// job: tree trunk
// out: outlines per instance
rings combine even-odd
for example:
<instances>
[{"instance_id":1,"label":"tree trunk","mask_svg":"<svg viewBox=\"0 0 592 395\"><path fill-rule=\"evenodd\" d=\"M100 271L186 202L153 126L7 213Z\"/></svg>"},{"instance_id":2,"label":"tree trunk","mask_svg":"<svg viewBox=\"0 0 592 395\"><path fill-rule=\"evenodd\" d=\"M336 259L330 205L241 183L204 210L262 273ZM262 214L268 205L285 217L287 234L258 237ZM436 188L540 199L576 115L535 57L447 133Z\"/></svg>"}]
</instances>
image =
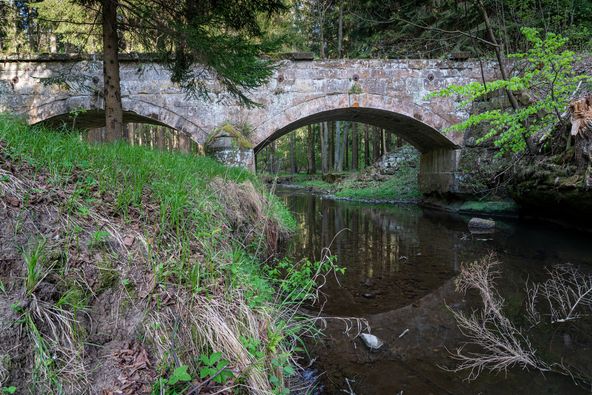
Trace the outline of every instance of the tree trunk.
<instances>
[{"instance_id":1,"label":"tree trunk","mask_svg":"<svg viewBox=\"0 0 592 395\"><path fill-rule=\"evenodd\" d=\"M381 129L377 128L378 127L373 127L372 140L373 138L373 162L377 161L380 158L381 154Z\"/></svg>"},{"instance_id":2,"label":"tree trunk","mask_svg":"<svg viewBox=\"0 0 592 395\"><path fill-rule=\"evenodd\" d=\"M268 169L270 174L274 174L276 169L275 158L275 141L268 145Z\"/></svg>"},{"instance_id":3,"label":"tree trunk","mask_svg":"<svg viewBox=\"0 0 592 395\"><path fill-rule=\"evenodd\" d=\"M365 165L366 167L370 165L370 153L369 134L369 130L370 126L367 124L365 124L364 139L364 155Z\"/></svg>"},{"instance_id":4,"label":"tree trunk","mask_svg":"<svg viewBox=\"0 0 592 395\"><path fill-rule=\"evenodd\" d=\"M49 39L50 49L50 53L57 53L57 38L56 34L52 33L51 32Z\"/></svg>"},{"instance_id":5,"label":"tree trunk","mask_svg":"<svg viewBox=\"0 0 592 395\"><path fill-rule=\"evenodd\" d=\"M386 131L386 138L385 143L386 141L385 149L385 153L387 153L391 151L392 147L392 133L389 129L389 131Z\"/></svg>"},{"instance_id":6,"label":"tree trunk","mask_svg":"<svg viewBox=\"0 0 592 395\"><path fill-rule=\"evenodd\" d=\"M342 58L343 48L342 49L343 37L343 1L340 1L339 5L339 9L338 30L338 41L337 46L338 58Z\"/></svg>"},{"instance_id":7,"label":"tree trunk","mask_svg":"<svg viewBox=\"0 0 592 395\"><path fill-rule=\"evenodd\" d=\"M342 166L341 165L342 170L347 169L348 165L348 136L349 122L345 122L342 134L342 144L341 153L340 157Z\"/></svg>"},{"instance_id":8,"label":"tree trunk","mask_svg":"<svg viewBox=\"0 0 592 395\"><path fill-rule=\"evenodd\" d=\"M329 127L329 137L328 141L329 145L329 168L330 170L334 170L335 163L334 159L335 151L335 122L330 122L328 123Z\"/></svg>"},{"instance_id":9,"label":"tree trunk","mask_svg":"<svg viewBox=\"0 0 592 395\"><path fill-rule=\"evenodd\" d=\"M351 165L351 169L353 170L357 170L358 168L358 150L359 152L358 143L358 123L353 123L352 128L352 148Z\"/></svg>"},{"instance_id":10,"label":"tree trunk","mask_svg":"<svg viewBox=\"0 0 592 395\"><path fill-rule=\"evenodd\" d=\"M290 144L289 148L290 164L290 170L291 174L293 174L297 173L296 159L295 154L295 132L291 132L290 135Z\"/></svg>"},{"instance_id":11,"label":"tree trunk","mask_svg":"<svg viewBox=\"0 0 592 395\"><path fill-rule=\"evenodd\" d=\"M384 129L381 129L381 156L387 153L386 132Z\"/></svg>"},{"instance_id":12,"label":"tree trunk","mask_svg":"<svg viewBox=\"0 0 592 395\"><path fill-rule=\"evenodd\" d=\"M324 174L328 173L329 167L329 151L328 146L329 134L327 122L320 123L321 131L321 151L322 173Z\"/></svg>"},{"instance_id":13,"label":"tree trunk","mask_svg":"<svg viewBox=\"0 0 592 395\"><path fill-rule=\"evenodd\" d=\"M325 11L324 9L321 1L318 1L319 11L319 38L320 44L320 57L321 59L325 59L324 27L324 19Z\"/></svg>"},{"instance_id":14,"label":"tree trunk","mask_svg":"<svg viewBox=\"0 0 592 395\"><path fill-rule=\"evenodd\" d=\"M335 122L334 153L334 170L340 173L343 169L342 142L342 135L341 124L340 120Z\"/></svg>"},{"instance_id":15,"label":"tree trunk","mask_svg":"<svg viewBox=\"0 0 592 395\"><path fill-rule=\"evenodd\" d=\"M308 125L308 130L307 153L307 157L308 165L307 174L316 174L315 151L315 144L314 133L312 125Z\"/></svg>"},{"instance_id":16,"label":"tree trunk","mask_svg":"<svg viewBox=\"0 0 592 395\"><path fill-rule=\"evenodd\" d=\"M478 1L478 6L480 10L484 20L488 33L491 43L493 43L494 49L499 66L501 75L503 80L508 80L508 74L506 70L505 63L505 55L502 46L498 43L495 35L486 9L482 1ZM516 98L511 91L506 89L506 92L513 109L518 109L519 105Z\"/></svg>"},{"instance_id":17,"label":"tree trunk","mask_svg":"<svg viewBox=\"0 0 592 395\"><path fill-rule=\"evenodd\" d=\"M118 53L117 12L118 3L117 0L103 0L102 20L103 28L103 64L105 113L106 127L106 141L114 141L123 138L123 112L122 108Z\"/></svg>"}]
</instances>

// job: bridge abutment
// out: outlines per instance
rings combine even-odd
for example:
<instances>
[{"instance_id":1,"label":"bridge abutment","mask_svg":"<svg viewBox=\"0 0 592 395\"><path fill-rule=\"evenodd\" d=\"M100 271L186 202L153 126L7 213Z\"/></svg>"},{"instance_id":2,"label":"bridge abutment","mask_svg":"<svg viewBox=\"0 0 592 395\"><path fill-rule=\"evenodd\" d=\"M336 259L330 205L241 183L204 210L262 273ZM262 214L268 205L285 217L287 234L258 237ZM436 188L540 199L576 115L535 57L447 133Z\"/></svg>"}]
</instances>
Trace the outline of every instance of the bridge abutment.
<instances>
[{"instance_id":1,"label":"bridge abutment","mask_svg":"<svg viewBox=\"0 0 592 395\"><path fill-rule=\"evenodd\" d=\"M420 168L418 182L420 191L425 195L442 195L458 192L458 166L461 150L457 149L450 150L446 149L439 149L424 153L420 156Z\"/></svg>"}]
</instances>

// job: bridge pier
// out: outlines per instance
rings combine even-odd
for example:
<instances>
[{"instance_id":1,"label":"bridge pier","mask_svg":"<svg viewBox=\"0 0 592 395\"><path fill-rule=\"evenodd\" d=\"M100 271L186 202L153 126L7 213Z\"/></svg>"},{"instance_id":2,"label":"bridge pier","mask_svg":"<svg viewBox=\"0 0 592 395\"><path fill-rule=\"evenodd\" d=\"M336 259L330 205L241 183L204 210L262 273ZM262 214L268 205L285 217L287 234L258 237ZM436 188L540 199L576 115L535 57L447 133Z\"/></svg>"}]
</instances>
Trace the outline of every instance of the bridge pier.
<instances>
[{"instance_id":1,"label":"bridge pier","mask_svg":"<svg viewBox=\"0 0 592 395\"><path fill-rule=\"evenodd\" d=\"M420 167L418 183L420 191L425 195L443 195L458 192L458 167L461 150L457 149L452 150L446 149L439 149L421 154L420 161Z\"/></svg>"},{"instance_id":2,"label":"bridge pier","mask_svg":"<svg viewBox=\"0 0 592 395\"><path fill-rule=\"evenodd\" d=\"M228 124L216 129L208 139L205 146L206 154L212 157L219 162L225 165L235 167L242 167L254 172L255 170L255 155L252 146L239 135L232 125Z\"/></svg>"}]
</instances>

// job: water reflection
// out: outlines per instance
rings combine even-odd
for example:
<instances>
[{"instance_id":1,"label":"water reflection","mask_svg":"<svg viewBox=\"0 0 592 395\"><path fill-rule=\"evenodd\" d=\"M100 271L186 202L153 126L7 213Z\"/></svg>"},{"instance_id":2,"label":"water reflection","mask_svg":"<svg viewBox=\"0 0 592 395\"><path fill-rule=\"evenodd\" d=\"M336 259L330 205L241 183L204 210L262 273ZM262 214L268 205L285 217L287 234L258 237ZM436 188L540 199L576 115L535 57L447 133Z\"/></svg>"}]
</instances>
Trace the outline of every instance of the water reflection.
<instances>
[{"instance_id":1,"label":"water reflection","mask_svg":"<svg viewBox=\"0 0 592 395\"><path fill-rule=\"evenodd\" d=\"M415 206L377 206L329 200L304 192L280 189L277 193L285 201L299 221L300 231L291 244L288 254L294 257L318 258L323 247L328 246L348 272L339 282L331 279L323 290L325 294L324 313L334 316L355 316L367 319L375 335L384 340L385 346L377 352L369 352L359 340L345 334L343 322L330 319L325 338L309 347L316 359L314 366L324 373L322 377L323 393L337 393L348 389L347 378L357 395L374 394L470 394L505 394L517 391L540 394L575 394L588 392L573 384L568 378L512 369L505 375L482 375L477 381L466 382L463 375L445 371L456 365L447 352L462 345L464 338L458 329L449 309L473 310L481 305L475 294L466 296L455 292L454 279L461 263L479 258L491 251L495 251L502 263L502 277L498 281L500 293L505 297L508 313L520 319L525 281L543 279L545 266L560 263L591 264L592 248L589 234L569 231L543 224L498 222L498 231L492 235L470 235L465 224L469 219L440 212L425 211ZM558 327L554 332L542 334L539 351L557 358L578 359L592 369L592 347L580 332ZM577 347L563 342L566 337L579 340Z\"/></svg>"}]
</instances>

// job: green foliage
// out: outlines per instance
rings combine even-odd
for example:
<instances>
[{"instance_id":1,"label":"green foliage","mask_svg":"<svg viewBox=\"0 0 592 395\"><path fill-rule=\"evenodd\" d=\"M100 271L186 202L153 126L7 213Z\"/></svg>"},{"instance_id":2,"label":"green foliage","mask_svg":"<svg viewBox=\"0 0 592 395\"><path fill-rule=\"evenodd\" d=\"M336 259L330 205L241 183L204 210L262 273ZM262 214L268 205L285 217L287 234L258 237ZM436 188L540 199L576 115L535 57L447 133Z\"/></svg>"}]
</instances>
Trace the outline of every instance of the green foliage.
<instances>
[{"instance_id":1,"label":"green foliage","mask_svg":"<svg viewBox=\"0 0 592 395\"><path fill-rule=\"evenodd\" d=\"M25 262L26 268L25 288L28 295L31 295L34 290L44 277L45 273L43 265L46 258L45 249L46 241L42 240L27 252L23 256Z\"/></svg>"},{"instance_id":2,"label":"green foliage","mask_svg":"<svg viewBox=\"0 0 592 395\"><path fill-rule=\"evenodd\" d=\"M331 256L324 260L320 261L312 261L305 259L297 263L287 258L281 260L271 266L267 266L267 272L270 278L279 288L284 295L287 301L298 302L311 299L312 293L317 287L317 281L319 277L333 271L339 274L345 274L345 268L335 264L335 257Z\"/></svg>"},{"instance_id":3,"label":"green foliage","mask_svg":"<svg viewBox=\"0 0 592 395\"><path fill-rule=\"evenodd\" d=\"M168 380L169 385L174 385L179 382L187 382L191 381L192 377L187 372L188 367L185 365L183 365L176 368Z\"/></svg>"},{"instance_id":4,"label":"green foliage","mask_svg":"<svg viewBox=\"0 0 592 395\"><path fill-rule=\"evenodd\" d=\"M251 337L247 338L243 336L241 336L240 340L242 344L250 355L257 360L261 360L265 357L265 353L262 350L261 341L257 339Z\"/></svg>"},{"instance_id":5,"label":"green foliage","mask_svg":"<svg viewBox=\"0 0 592 395\"><path fill-rule=\"evenodd\" d=\"M492 139L502 154L507 152L518 153L527 149L527 139L540 131L550 131L558 122L562 122L561 113L566 109L571 96L580 82L591 79L589 76L575 74L573 67L576 57L574 52L564 49L567 38L549 32L543 39L537 30L523 27L522 32L530 44L529 50L524 53L517 53L509 56L524 64L519 73L506 80L497 80L486 84L475 82L463 86L452 85L429 96L452 96L459 95L464 97L463 106L467 106L472 103L504 90L512 92L516 96L527 97L528 103L517 108L497 108L471 115L467 120L451 127L450 130L463 130L483 124L489 128L488 132L478 140L478 144Z\"/></svg>"},{"instance_id":6,"label":"green foliage","mask_svg":"<svg viewBox=\"0 0 592 395\"><path fill-rule=\"evenodd\" d=\"M274 369L282 376L287 377L293 376L296 372L289 362L289 355L285 353L280 353L279 355L271 360L271 364ZM273 395L287 395L290 393L289 389L284 387L282 383L277 374L271 374L269 381L273 386Z\"/></svg>"},{"instance_id":7,"label":"green foliage","mask_svg":"<svg viewBox=\"0 0 592 395\"><path fill-rule=\"evenodd\" d=\"M247 149L254 148L252 144L247 137L248 137L247 133L250 133L250 129L244 125L240 128L234 125L229 122L225 122L224 124L214 130L208 137L206 144L210 143L219 136L229 136L233 138L235 144L237 144L239 149Z\"/></svg>"},{"instance_id":8,"label":"green foliage","mask_svg":"<svg viewBox=\"0 0 592 395\"><path fill-rule=\"evenodd\" d=\"M229 361L225 359L222 359L222 352L215 352L209 355L202 354L199 356L199 360L202 366L199 372L199 377L202 379L209 379L219 384L225 383L225 382L234 377L233 372L227 368Z\"/></svg>"},{"instance_id":9,"label":"green foliage","mask_svg":"<svg viewBox=\"0 0 592 395\"><path fill-rule=\"evenodd\" d=\"M98 247L102 245L107 241L110 236L109 232L100 230L99 230L92 233L91 236L89 243L89 247Z\"/></svg>"},{"instance_id":10,"label":"green foliage","mask_svg":"<svg viewBox=\"0 0 592 395\"><path fill-rule=\"evenodd\" d=\"M15 386L11 386L7 387L2 387L2 394L15 394L17 389Z\"/></svg>"},{"instance_id":11,"label":"green foliage","mask_svg":"<svg viewBox=\"0 0 592 395\"><path fill-rule=\"evenodd\" d=\"M156 395L179 395L185 393L188 387L188 383L192 380L192 376L187 371L189 366L185 365L180 366L175 368L169 378L159 378L153 386L151 394Z\"/></svg>"}]
</instances>

